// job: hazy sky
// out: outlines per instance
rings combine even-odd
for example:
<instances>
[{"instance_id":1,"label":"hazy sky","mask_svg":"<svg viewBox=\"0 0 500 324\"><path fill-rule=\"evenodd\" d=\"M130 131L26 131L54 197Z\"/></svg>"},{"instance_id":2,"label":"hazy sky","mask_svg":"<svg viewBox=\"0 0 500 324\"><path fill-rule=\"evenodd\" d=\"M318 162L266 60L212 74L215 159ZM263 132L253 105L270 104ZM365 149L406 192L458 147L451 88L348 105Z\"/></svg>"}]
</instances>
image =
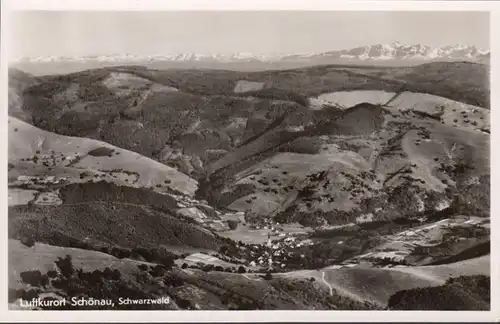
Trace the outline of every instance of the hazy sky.
<instances>
[{"instance_id":1,"label":"hazy sky","mask_svg":"<svg viewBox=\"0 0 500 324\"><path fill-rule=\"evenodd\" d=\"M186 12L105 12L33 11L29 12L17 12L11 16L11 57L62 55L98 55L128 53L140 55L162 54L183 52L214 53L248 52L257 54L274 53L299 53L324 51L397 41L407 44L418 43L433 46L456 44L475 45L489 50L489 14L480 12L337 12L264 11L230 12L226 11Z\"/></svg>"}]
</instances>

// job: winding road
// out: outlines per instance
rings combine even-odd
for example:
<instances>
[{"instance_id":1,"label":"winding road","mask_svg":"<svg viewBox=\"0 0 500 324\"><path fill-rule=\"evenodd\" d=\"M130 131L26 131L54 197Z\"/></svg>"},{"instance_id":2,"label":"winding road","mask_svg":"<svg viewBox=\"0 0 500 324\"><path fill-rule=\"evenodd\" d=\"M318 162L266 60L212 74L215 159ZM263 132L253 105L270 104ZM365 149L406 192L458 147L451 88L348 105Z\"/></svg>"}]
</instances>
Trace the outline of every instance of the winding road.
<instances>
[{"instance_id":1,"label":"winding road","mask_svg":"<svg viewBox=\"0 0 500 324\"><path fill-rule=\"evenodd\" d=\"M333 296L333 288L330 283L328 283L325 279L325 272L322 271L321 273L322 275L322 280L329 288L329 292L330 296Z\"/></svg>"}]
</instances>

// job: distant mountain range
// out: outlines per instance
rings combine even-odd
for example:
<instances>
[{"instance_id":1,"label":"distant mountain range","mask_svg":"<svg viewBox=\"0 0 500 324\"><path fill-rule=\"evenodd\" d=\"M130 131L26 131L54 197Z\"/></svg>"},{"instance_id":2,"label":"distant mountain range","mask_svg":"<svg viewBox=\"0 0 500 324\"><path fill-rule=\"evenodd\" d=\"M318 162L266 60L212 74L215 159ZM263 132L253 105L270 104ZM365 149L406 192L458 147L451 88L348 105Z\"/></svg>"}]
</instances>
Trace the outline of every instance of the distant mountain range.
<instances>
[{"instance_id":1,"label":"distant mountain range","mask_svg":"<svg viewBox=\"0 0 500 324\"><path fill-rule=\"evenodd\" d=\"M426 61L437 60L470 60L479 61L489 58L490 52L488 51L479 49L474 46L457 45L453 45L435 48L428 46L419 44L411 45L404 45L398 42L388 44L380 44L368 46L363 46L350 49L326 52L317 54L303 55L292 55L281 58L284 60L332 58L356 61L365 61L376 60L380 61L399 60L422 60Z\"/></svg>"},{"instance_id":2,"label":"distant mountain range","mask_svg":"<svg viewBox=\"0 0 500 324\"><path fill-rule=\"evenodd\" d=\"M188 62L211 63L269 63L292 62L311 62L311 63L334 60L355 62L360 61L430 61L463 60L480 62L489 61L490 51L478 49L474 46L453 45L434 48L429 46L419 44L411 45L405 45L398 42L394 42L390 44L380 44L318 53L275 55L257 55L249 53L217 54L208 54L186 53L142 56L130 54L125 54L94 56L71 56L26 57L15 60L11 63L40 63L63 62L136 62Z\"/></svg>"}]
</instances>

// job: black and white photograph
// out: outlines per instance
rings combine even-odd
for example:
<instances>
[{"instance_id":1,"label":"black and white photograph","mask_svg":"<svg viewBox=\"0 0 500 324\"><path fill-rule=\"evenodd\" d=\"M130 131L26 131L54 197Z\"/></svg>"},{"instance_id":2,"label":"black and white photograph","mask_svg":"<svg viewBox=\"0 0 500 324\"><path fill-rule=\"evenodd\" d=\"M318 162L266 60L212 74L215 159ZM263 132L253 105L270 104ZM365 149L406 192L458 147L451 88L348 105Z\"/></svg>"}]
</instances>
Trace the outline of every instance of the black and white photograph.
<instances>
[{"instance_id":1,"label":"black and white photograph","mask_svg":"<svg viewBox=\"0 0 500 324\"><path fill-rule=\"evenodd\" d=\"M490 11L338 10L37 10L10 11L6 57L8 73L6 146L8 202L5 211L8 289L8 311L128 311L132 310L231 311L492 311L491 237L490 112L491 15Z\"/></svg>"}]
</instances>

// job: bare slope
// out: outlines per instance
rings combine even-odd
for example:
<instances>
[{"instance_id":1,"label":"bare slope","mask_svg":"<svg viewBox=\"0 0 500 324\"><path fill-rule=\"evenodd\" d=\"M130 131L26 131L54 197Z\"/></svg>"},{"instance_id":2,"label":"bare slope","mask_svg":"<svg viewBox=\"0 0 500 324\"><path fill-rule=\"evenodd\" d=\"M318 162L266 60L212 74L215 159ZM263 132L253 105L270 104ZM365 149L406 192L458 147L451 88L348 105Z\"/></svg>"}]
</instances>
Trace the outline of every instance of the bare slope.
<instances>
[{"instance_id":1,"label":"bare slope","mask_svg":"<svg viewBox=\"0 0 500 324\"><path fill-rule=\"evenodd\" d=\"M9 172L15 180L16 175L42 177L40 178L54 177L71 182L87 181L91 179L103 179L123 185L128 185L140 187L153 187L157 190L172 190L188 195L193 195L197 186L197 182L173 168L152 160L137 153L118 148L103 142L90 139L64 136L44 131L17 119L9 116L9 162L14 168ZM82 179L81 174L87 174Z\"/></svg>"}]
</instances>

